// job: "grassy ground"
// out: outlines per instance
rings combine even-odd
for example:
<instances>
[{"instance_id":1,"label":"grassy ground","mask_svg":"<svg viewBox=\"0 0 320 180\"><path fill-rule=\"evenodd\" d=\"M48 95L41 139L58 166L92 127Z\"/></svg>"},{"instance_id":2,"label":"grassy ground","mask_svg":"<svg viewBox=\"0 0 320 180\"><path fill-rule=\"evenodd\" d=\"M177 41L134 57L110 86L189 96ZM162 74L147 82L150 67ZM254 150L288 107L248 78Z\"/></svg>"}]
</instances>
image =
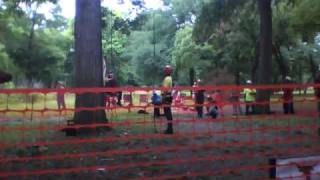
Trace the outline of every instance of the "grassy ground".
<instances>
[{"instance_id":1,"label":"grassy ground","mask_svg":"<svg viewBox=\"0 0 320 180\"><path fill-rule=\"evenodd\" d=\"M196 119L195 112L185 112L174 109L174 121L184 120L174 124L175 136L162 136L158 138L160 134L154 132L153 118L151 114L137 114L138 109L134 109L129 114L126 109L119 110L115 113L108 112L109 120L113 122L131 123L140 122L140 124L129 124L114 128L111 132L101 131L85 136L67 137L63 132L55 130L41 130L41 127L53 127L66 124L66 120L72 118L72 112L66 115L53 112L46 114L34 113L32 119L30 113L23 114L11 113L2 114L1 117L11 121L1 121L1 126L0 137L1 144L10 144L10 147L1 146L0 153L0 158L44 157L58 155L76 155L90 152L94 154L70 158L39 160L35 159L21 162L13 161L5 163L0 161L0 171L5 172L34 171L52 169L69 169L77 167L84 167L101 166L100 168L85 170L75 173L71 172L59 174L49 173L48 175L24 177L22 179L124 179L147 177L160 177L164 175L171 175L184 174L179 179L259 179L268 178L268 170L236 170L241 167L250 166L260 167L268 164L268 158L275 157L288 157L314 155L318 153L319 143L317 135L318 118L310 116L299 116L299 112L314 112L316 106L314 102L303 102L295 104L298 115L278 118L281 113L281 104L273 104L272 109L277 113L266 118L255 116L247 117L243 116L235 117L231 115L231 107L226 107L224 119L211 120L207 119ZM56 108L55 95L47 95L45 103L43 97L37 97L33 104L34 109L51 108ZM22 109L32 107L32 100L21 97L10 98L9 109ZM58 145L42 145L36 148L33 143L66 141L75 142L82 140L93 140L97 140L78 144L66 143ZM166 121L164 117L156 119L156 129L160 132L166 127ZM68 107L73 107L74 96L66 95ZM1 102L0 108L6 108L6 103ZM118 165L118 169L108 170L108 167L114 167ZM35 129L28 131L21 129L27 127ZM128 150L137 150L137 153L128 153ZM189 176L199 173L195 178ZM14 176L10 179L21 179ZM139 138L131 138L139 134ZM144 163L151 163L144 167ZM132 163L133 167L126 167ZM277 98L272 98L275 103ZM305 97L298 97L298 100ZM114 154L115 150L119 154Z\"/></svg>"},{"instance_id":2,"label":"grassy ground","mask_svg":"<svg viewBox=\"0 0 320 180\"><path fill-rule=\"evenodd\" d=\"M142 153L127 155L98 155L93 157L67 158L63 160L29 161L28 164L22 163L6 163L2 168L9 171L29 170L32 171L42 169L56 169L76 167L89 167L97 165L107 167L121 164L126 165L134 163L154 162L156 164L144 167L138 166L111 171L104 170L84 171L81 173L70 173L59 176L51 175L43 176L39 176L40 179L68 179L72 178L81 179L93 178L98 179L111 179L138 178L144 176L150 176L155 177L160 175L185 174L196 172L217 171L217 174L201 176L193 179L248 179L268 178L268 170L257 171L251 171L245 170L238 172L235 170L225 174L217 170L235 168L252 165L261 166L267 164L268 158L275 157L289 157L295 155L300 156L313 155L319 151L312 151L312 147L320 146L310 139L316 132L311 129L307 129L289 130L285 128L288 124L288 120L275 120L266 119L265 121L257 120L253 120L248 122L243 120L236 123L215 122L191 124L181 124L175 127L176 132L181 134L193 132L198 133L211 132L212 134L182 136L178 138L165 137L161 139L154 139L147 136L153 135L153 126L133 126L130 128L121 128L115 129L111 132L99 133L90 136L74 137L65 137L62 133L53 131L44 133L35 141L46 140L52 142L62 140L74 140L96 138L100 139L118 137L127 137L131 135L146 135L144 139L130 140L123 140L110 143L92 143L76 145L67 144L62 146L48 146L40 155L75 154L89 152L111 152L115 150L121 151L128 150L139 150L163 148L188 147L184 149L172 151ZM30 157L34 156L32 147L28 147L22 148L17 147L6 149L2 153L3 157ZM155 165L160 161L176 161L182 159L187 160L194 157L199 158L204 157L208 160L175 164ZM314 119L293 119L291 121L291 127L298 125L313 124ZM304 138L304 140L291 142L271 143L276 138ZM250 128L254 129L263 128L272 128L276 125L285 129L281 130L262 130L248 133L243 130ZM294 148L305 148L311 150L309 153L300 153L296 151L289 153L281 153ZM196 149L191 147L206 145L207 143L216 146L214 147L209 146ZM258 143L260 141L270 142L264 144ZM215 161L205 157L215 157ZM224 132L227 134L219 134L219 132ZM243 144L246 142L251 142L251 144ZM232 133L236 129L240 131ZM30 177L31 180L36 177ZM238 159L235 155L239 155ZM184 179L192 179L185 177ZM34 137L34 134L29 137ZM230 157L230 159L224 159Z\"/></svg>"}]
</instances>

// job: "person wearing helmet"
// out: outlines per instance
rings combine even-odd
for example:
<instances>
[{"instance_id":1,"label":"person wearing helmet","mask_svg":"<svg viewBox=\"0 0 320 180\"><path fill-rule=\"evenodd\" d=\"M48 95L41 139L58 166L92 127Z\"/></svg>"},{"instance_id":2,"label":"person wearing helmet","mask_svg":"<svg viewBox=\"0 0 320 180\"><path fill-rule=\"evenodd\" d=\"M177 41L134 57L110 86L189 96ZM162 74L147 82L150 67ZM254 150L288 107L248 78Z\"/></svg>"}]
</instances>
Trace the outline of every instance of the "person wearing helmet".
<instances>
[{"instance_id":1,"label":"person wearing helmet","mask_svg":"<svg viewBox=\"0 0 320 180\"><path fill-rule=\"evenodd\" d=\"M173 127L172 120L173 120L171 108L172 100L172 95L170 90L166 90L162 92L162 103L164 106L164 113L167 120L167 128L165 132L165 134L173 134ZM173 84L172 77L171 75L173 70L171 66L170 65L166 65L164 69L164 75L165 75L162 86L165 88L172 88Z\"/></svg>"},{"instance_id":2,"label":"person wearing helmet","mask_svg":"<svg viewBox=\"0 0 320 180\"><path fill-rule=\"evenodd\" d=\"M255 107L253 103L255 103L256 99L255 97L256 93L256 90L252 88L245 88L243 94L244 92L244 101L246 105L246 115L254 114L255 112ZM252 81L251 80L247 80L247 85L252 85ZM251 112L250 110L251 108Z\"/></svg>"},{"instance_id":3,"label":"person wearing helmet","mask_svg":"<svg viewBox=\"0 0 320 180\"><path fill-rule=\"evenodd\" d=\"M293 100L293 93L294 89L293 88L285 87L283 90L283 106L284 114L293 114L295 113L294 109ZM284 84L285 86L291 84L292 82L292 78L290 76L286 76L284 82Z\"/></svg>"},{"instance_id":4,"label":"person wearing helmet","mask_svg":"<svg viewBox=\"0 0 320 180\"><path fill-rule=\"evenodd\" d=\"M203 107L205 99L205 90L201 89L199 89L199 86L202 85L202 81L203 80L199 79L196 82L196 86L193 87L197 89L195 93L195 97L196 109L198 116L198 118L203 118Z\"/></svg>"}]
</instances>

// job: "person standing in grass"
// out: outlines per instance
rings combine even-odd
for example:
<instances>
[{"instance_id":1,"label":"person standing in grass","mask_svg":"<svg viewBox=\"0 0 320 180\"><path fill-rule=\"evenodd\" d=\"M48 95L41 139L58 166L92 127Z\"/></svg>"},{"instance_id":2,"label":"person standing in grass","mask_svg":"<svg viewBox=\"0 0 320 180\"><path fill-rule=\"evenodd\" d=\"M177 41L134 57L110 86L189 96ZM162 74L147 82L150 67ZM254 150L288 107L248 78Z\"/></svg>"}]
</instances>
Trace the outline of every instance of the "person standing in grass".
<instances>
[{"instance_id":1,"label":"person standing in grass","mask_svg":"<svg viewBox=\"0 0 320 180\"><path fill-rule=\"evenodd\" d=\"M197 114L198 114L198 118L203 118L203 106L205 99L205 91L202 89L196 89L195 94L195 99ZM202 85L202 82L199 78L196 83L196 84L195 88L199 88L200 85Z\"/></svg>"},{"instance_id":2,"label":"person standing in grass","mask_svg":"<svg viewBox=\"0 0 320 180\"><path fill-rule=\"evenodd\" d=\"M293 114L295 113L294 108L293 97L293 93L294 89L293 88L285 87L283 90L283 106L284 114ZM284 81L284 85L288 85L292 83L292 81L291 77L287 76L286 76Z\"/></svg>"},{"instance_id":3,"label":"person standing in grass","mask_svg":"<svg viewBox=\"0 0 320 180\"><path fill-rule=\"evenodd\" d=\"M232 103L233 110L233 114L234 116L238 115L242 115L242 110L240 102L240 98L241 94L240 91L242 90L234 89L236 90L232 90L230 98L230 102Z\"/></svg>"},{"instance_id":4,"label":"person standing in grass","mask_svg":"<svg viewBox=\"0 0 320 180\"><path fill-rule=\"evenodd\" d=\"M244 99L246 106L246 112L245 110L246 115L254 114L255 112L255 106L254 104L256 100L255 94L256 96L256 90L252 88L245 88L243 94L244 92ZM250 80L248 80L247 83L247 85L252 85L252 81Z\"/></svg>"},{"instance_id":5,"label":"person standing in grass","mask_svg":"<svg viewBox=\"0 0 320 180\"><path fill-rule=\"evenodd\" d=\"M57 95L57 100L58 110L62 110L60 109L64 110L66 107L64 95L66 93L62 92L58 92ZM64 84L60 81L57 81L56 86L57 89L65 89L65 88Z\"/></svg>"},{"instance_id":6,"label":"person standing in grass","mask_svg":"<svg viewBox=\"0 0 320 180\"><path fill-rule=\"evenodd\" d=\"M315 89L315 94L317 101L317 109L320 114L320 64L319 66L318 71L314 82L317 87L313 88Z\"/></svg>"},{"instance_id":7,"label":"person standing in grass","mask_svg":"<svg viewBox=\"0 0 320 180\"><path fill-rule=\"evenodd\" d=\"M318 71L314 82L317 87L313 88L315 89L315 94L317 102L317 109L319 114L320 112L320 64L318 67ZM318 128L318 135L320 135L320 128ZM318 119L318 121L318 126L320 123Z\"/></svg>"},{"instance_id":8,"label":"person standing in grass","mask_svg":"<svg viewBox=\"0 0 320 180\"><path fill-rule=\"evenodd\" d=\"M162 92L162 104L164 107L164 113L166 117L167 121L167 128L165 132L163 133L168 134L173 134L173 124L172 122L173 120L171 108L172 100L172 94L171 90L166 90ZM171 75L173 71L172 67L170 65L166 65L164 69L164 75L165 75L162 86L165 88L172 88L173 86L172 76Z\"/></svg>"}]
</instances>

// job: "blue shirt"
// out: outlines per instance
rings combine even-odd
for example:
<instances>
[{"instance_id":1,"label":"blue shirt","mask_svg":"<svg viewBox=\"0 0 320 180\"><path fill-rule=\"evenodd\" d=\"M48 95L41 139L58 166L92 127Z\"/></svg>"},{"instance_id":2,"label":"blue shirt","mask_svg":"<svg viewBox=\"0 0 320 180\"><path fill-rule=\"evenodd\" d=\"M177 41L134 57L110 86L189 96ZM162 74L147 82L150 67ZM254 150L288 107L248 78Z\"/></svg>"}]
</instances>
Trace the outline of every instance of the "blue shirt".
<instances>
[{"instance_id":1,"label":"blue shirt","mask_svg":"<svg viewBox=\"0 0 320 180\"><path fill-rule=\"evenodd\" d=\"M152 104L160 104L161 102L161 96L156 93L153 93L151 100L152 100Z\"/></svg>"}]
</instances>

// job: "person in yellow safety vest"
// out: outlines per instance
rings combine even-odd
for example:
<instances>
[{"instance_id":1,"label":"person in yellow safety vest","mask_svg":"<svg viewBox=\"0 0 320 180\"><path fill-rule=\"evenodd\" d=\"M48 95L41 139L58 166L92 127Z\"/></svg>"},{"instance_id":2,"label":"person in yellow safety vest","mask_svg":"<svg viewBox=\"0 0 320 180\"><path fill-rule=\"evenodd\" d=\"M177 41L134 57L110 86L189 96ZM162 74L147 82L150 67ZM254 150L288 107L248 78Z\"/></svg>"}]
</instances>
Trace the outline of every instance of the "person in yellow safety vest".
<instances>
[{"instance_id":1,"label":"person in yellow safety vest","mask_svg":"<svg viewBox=\"0 0 320 180\"><path fill-rule=\"evenodd\" d=\"M163 133L168 134L173 134L173 127L172 120L173 120L171 108L172 100L172 94L170 90L165 90L167 91L163 91L162 96L162 103L164 106L164 113L166 117L167 121L167 128L165 132ZM173 84L172 78L171 75L173 70L171 66L170 65L166 65L168 66L165 66L164 71L165 77L162 84L164 88L172 88Z\"/></svg>"},{"instance_id":2,"label":"person in yellow safety vest","mask_svg":"<svg viewBox=\"0 0 320 180\"><path fill-rule=\"evenodd\" d=\"M256 90L252 88L245 88L243 94L244 92L244 101L246 105L246 115L254 114L255 112L255 106L254 104L256 100ZM248 80L247 83L247 85L252 85L252 81L250 80ZM251 108L251 112L250 110Z\"/></svg>"}]
</instances>

